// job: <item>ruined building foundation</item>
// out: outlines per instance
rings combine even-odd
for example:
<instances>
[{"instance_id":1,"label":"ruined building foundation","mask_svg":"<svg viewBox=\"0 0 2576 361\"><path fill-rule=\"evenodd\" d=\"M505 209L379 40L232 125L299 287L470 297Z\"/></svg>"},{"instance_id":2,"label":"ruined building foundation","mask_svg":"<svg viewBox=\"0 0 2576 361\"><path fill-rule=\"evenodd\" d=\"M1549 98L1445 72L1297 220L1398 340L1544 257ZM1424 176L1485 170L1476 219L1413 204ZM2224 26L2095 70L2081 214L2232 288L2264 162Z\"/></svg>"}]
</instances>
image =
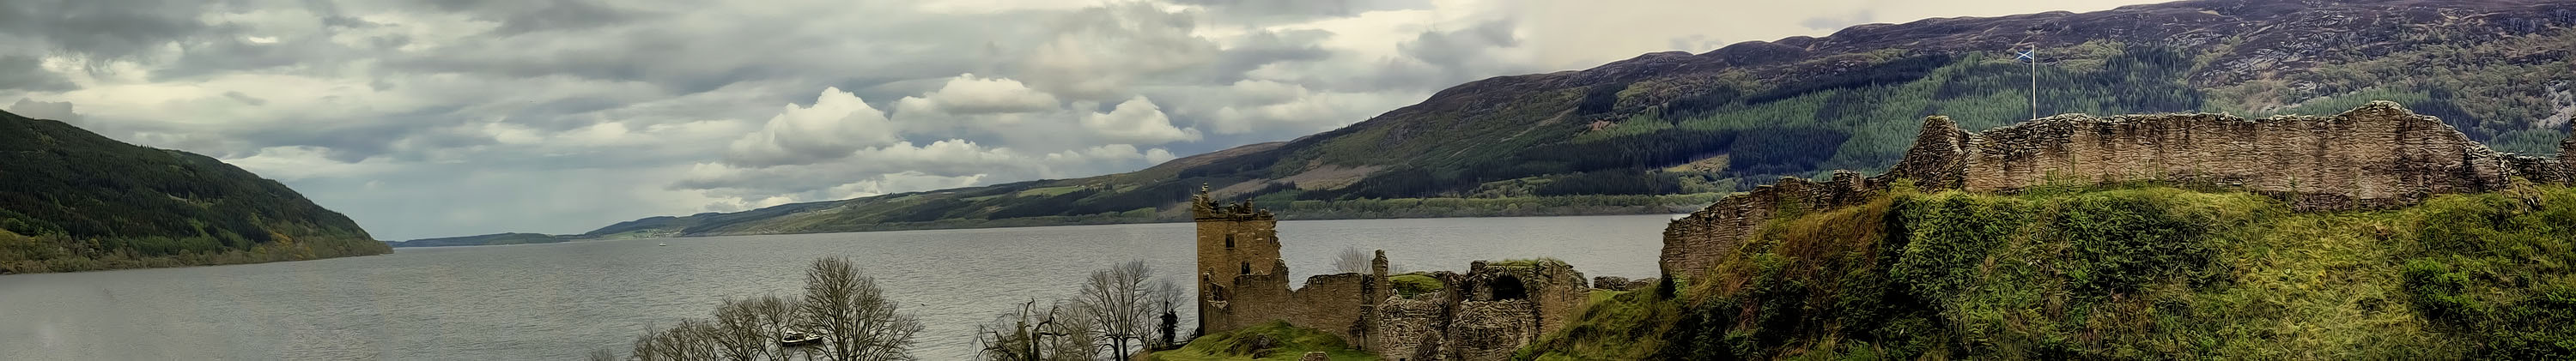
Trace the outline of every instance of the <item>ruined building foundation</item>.
<instances>
[{"instance_id":1,"label":"ruined building foundation","mask_svg":"<svg viewBox=\"0 0 2576 361\"><path fill-rule=\"evenodd\" d=\"M1200 331L1211 334L1274 322L1335 334L1354 346L1391 361L1500 360L1570 320L1591 293L1583 275L1560 261L1474 262L1466 274L1442 271L1425 274L1444 283L1440 291L1406 297L1394 293L1384 252L1377 252L1369 274L1345 273L1307 277L1302 287L1290 290L1273 214L1247 203L1218 204L1204 190L1192 199L1198 259Z\"/></svg>"},{"instance_id":2,"label":"ruined building foundation","mask_svg":"<svg viewBox=\"0 0 2576 361\"><path fill-rule=\"evenodd\" d=\"M2100 118L2077 114L2053 116L1976 133L1965 132L1945 116L1927 117L1914 147L1886 173L1866 178L1857 173L1837 170L1825 183L1790 177L1723 200L1671 223L1665 231L1660 267L1669 274L1685 278L1705 272L1780 212L1802 213L1853 205L1878 196L1902 178L1924 190L1953 189L1977 192L2007 192L2049 184L2102 184L2135 181L2161 181L2229 186L2290 201L2292 208L2303 210L2367 209L2411 205L2438 194L2494 192L2519 182L2565 183L2576 179L2576 141L2568 139L2557 159L2507 154L2493 151L2433 117L2418 115L2392 102L2377 101L2334 116L2279 116L2255 119L2216 114L2129 115Z\"/></svg>"}]
</instances>

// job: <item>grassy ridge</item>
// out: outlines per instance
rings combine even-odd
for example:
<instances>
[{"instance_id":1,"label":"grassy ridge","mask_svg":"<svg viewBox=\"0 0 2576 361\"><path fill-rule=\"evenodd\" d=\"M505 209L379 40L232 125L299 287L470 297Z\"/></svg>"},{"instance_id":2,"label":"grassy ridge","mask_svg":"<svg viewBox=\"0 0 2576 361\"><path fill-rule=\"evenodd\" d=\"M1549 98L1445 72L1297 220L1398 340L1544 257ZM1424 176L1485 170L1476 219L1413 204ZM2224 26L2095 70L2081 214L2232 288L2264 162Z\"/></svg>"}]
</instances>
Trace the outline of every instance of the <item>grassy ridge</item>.
<instances>
[{"instance_id":1,"label":"grassy ridge","mask_svg":"<svg viewBox=\"0 0 2576 361\"><path fill-rule=\"evenodd\" d=\"M0 274L63 272L259 263L384 254L391 251L381 242L367 239L332 237L305 239L282 238L278 241L259 244L243 249L220 249L208 251L184 251L162 254L147 254L128 249L106 249L99 246L106 242L96 239L78 239L60 235L26 236L0 231ZM125 241L143 243L166 242L213 242L210 238L176 239L152 237Z\"/></svg>"},{"instance_id":2,"label":"grassy ridge","mask_svg":"<svg viewBox=\"0 0 2576 361\"><path fill-rule=\"evenodd\" d=\"M2410 208L2367 212L2295 213L2274 199L2238 192L2208 192L2150 187L2051 191L2014 195L1903 192L1868 204L1777 221L1710 274L1696 277L1672 298L1628 293L1598 301L1577 321L1522 352L1531 359L2111 358L2336 359L2564 359L2575 356L2576 288L2576 188L2535 186L2503 193L2443 196Z\"/></svg>"},{"instance_id":3,"label":"grassy ridge","mask_svg":"<svg viewBox=\"0 0 2576 361\"><path fill-rule=\"evenodd\" d=\"M284 185L203 155L124 144L60 121L31 119L0 111L0 274L263 262L388 253L390 248L374 240L346 216L315 204Z\"/></svg>"},{"instance_id":4,"label":"grassy ridge","mask_svg":"<svg viewBox=\"0 0 2576 361\"><path fill-rule=\"evenodd\" d=\"M1347 343L1338 337L1318 331L1293 327L1284 322L1274 321L1267 324L1231 331L1206 335L1194 339L1181 349L1156 352L1145 356L1143 360L1162 361L1236 360L1271 360L1290 361L1299 360L1306 352L1325 352L1331 361L1369 361L1380 360L1375 355L1348 347Z\"/></svg>"}]
</instances>

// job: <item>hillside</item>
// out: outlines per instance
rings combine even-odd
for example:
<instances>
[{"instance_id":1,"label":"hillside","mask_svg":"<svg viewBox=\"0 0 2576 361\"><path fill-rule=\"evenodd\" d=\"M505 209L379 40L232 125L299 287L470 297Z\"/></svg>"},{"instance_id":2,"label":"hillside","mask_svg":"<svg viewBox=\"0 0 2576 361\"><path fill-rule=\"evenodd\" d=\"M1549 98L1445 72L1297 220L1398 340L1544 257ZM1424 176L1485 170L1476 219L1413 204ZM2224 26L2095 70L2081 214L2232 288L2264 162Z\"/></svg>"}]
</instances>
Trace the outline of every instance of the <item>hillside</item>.
<instances>
[{"instance_id":1,"label":"hillside","mask_svg":"<svg viewBox=\"0 0 2576 361\"><path fill-rule=\"evenodd\" d=\"M2443 120L2475 141L2506 152L2550 153L2576 109L2576 3L2511 0L2406 0L2302 1L2202 0L2125 7L2090 13L2055 12L1986 18L1964 17L1854 26L1826 36L1739 43L1704 53L1656 52L1586 70L1491 78L1448 88L1423 101L1344 128L1280 143L1264 143L1185 158L1136 172L1077 179L1037 181L778 206L745 212L650 218L604 227L585 236L670 236L1180 220L1176 205L1202 183L1224 198L1246 199L1322 211L1391 205L1340 206L1373 199L1447 199L1393 204L1419 215L1489 214L1447 211L1440 203L1504 202L1545 208L1550 204L1603 204L1605 212L1648 212L1675 208L1661 200L1603 196L1710 194L1745 190L1779 176L1821 177L1830 169L1884 170L1902 157L1923 115L1946 114L1973 132L2031 119L2031 77L2037 76L2037 113L2108 114L2207 111L2252 115L2337 113L2371 100L2393 100ZM2018 43L2040 46L2037 71L2008 54Z\"/></svg>"},{"instance_id":2,"label":"hillside","mask_svg":"<svg viewBox=\"0 0 2576 361\"><path fill-rule=\"evenodd\" d=\"M562 237L550 235L529 233L500 233L483 235L439 238L418 239L399 242L386 242L392 247L428 247L502 245L550 243L558 243L567 241L569 237Z\"/></svg>"},{"instance_id":3,"label":"hillside","mask_svg":"<svg viewBox=\"0 0 2576 361\"><path fill-rule=\"evenodd\" d=\"M282 184L199 154L129 145L57 121L32 119L0 111L0 239L0 274L262 262L379 254L391 252L344 215L318 206Z\"/></svg>"},{"instance_id":4,"label":"hillside","mask_svg":"<svg viewBox=\"0 0 2576 361\"><path fill-rule=\"evenodd\" d=\"M2030 191L2010 195L1899 190L1850 207L1787 218L1770 225L1701 278L1675 287L1680 292L1637 291L1596 302L1574 323L1521 352L1526 359L1551 359L2567 359L2576 353L2576 286L2576 219L2576 188L2533 185L2500 192L2436 196L2416 206L2356 212L2299 212L2281 200L2242 191L2131 185Z\"/></svg>"}]
</instances>

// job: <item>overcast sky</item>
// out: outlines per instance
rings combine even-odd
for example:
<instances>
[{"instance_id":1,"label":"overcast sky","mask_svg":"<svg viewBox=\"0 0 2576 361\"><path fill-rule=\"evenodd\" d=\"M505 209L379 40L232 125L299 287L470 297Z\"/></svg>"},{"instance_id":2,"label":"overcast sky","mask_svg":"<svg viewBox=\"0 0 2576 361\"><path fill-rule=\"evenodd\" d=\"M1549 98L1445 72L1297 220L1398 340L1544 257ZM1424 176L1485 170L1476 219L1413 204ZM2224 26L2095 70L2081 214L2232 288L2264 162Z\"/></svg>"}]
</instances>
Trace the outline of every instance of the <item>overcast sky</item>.
<instances>
[{"instance_id":1,"label":"overcast sky","mask_svg":"<svg viewBox=\"0 0 2576 361\"><path fill-rule=\"evenodd\" d=\"M2135 1L2067 0L1955 1L1393 0L1177 0L1122 2L1049 0L745 1L712 7L700 1L508 0L224 0L220 1L10 0L0 3L0 107L26 116L64 120L121 141L206 154L287 184L324 206L346 213L381 240L509 232L579 233L617 221L908 191L1123 172L1186 155L1328 131L1419 100L1444 87L1484 77L1579 69L1655 51L1703 52L1734 42L1826 33L1848 25L1942 17L2107 9Z\"/></svg>"}]
</instances>

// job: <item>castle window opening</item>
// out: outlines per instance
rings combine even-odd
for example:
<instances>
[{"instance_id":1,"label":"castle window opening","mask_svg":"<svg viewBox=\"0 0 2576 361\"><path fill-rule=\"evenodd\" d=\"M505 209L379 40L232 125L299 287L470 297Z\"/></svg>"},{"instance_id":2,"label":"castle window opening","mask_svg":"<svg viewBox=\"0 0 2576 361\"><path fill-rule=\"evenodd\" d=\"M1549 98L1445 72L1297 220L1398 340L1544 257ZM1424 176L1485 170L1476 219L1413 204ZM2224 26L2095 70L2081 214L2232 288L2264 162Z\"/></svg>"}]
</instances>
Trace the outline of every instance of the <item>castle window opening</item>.
<instances>
[{"instance_id":1,"label":"castle window opening","mask_svg":"<svg viewBox=\"0 0 2576 361\"><path fill-rule=\"evenodd\" d=\"M1493 300L1528 299L1527 293L1520 279L1512 276L1506 275L1488 281L1487 285Z\"/></svg>"},{"instance_id":2,"label":"castle window opening","mask_svg":"<svg viewBox=\"0 0 2576 361\"><path fill-rule=\"evenodd\" d=\"M1250 263L1246 262L1241 263L1241 268L1239 272L1241 274L1250 274L1249 264Z\"/></svg>"},{"instance_id":3,"label":"castle window opening","mask_svg":"<svg viewBox=\"0 0 2576 361\"><path fill-rule=\"evenodd\" d=\"M1231 249L1235 247L1235 238L1233 234L1228 234L1225 238L1224 243L1224 247Z\"/></svg>"}]
</instances>

